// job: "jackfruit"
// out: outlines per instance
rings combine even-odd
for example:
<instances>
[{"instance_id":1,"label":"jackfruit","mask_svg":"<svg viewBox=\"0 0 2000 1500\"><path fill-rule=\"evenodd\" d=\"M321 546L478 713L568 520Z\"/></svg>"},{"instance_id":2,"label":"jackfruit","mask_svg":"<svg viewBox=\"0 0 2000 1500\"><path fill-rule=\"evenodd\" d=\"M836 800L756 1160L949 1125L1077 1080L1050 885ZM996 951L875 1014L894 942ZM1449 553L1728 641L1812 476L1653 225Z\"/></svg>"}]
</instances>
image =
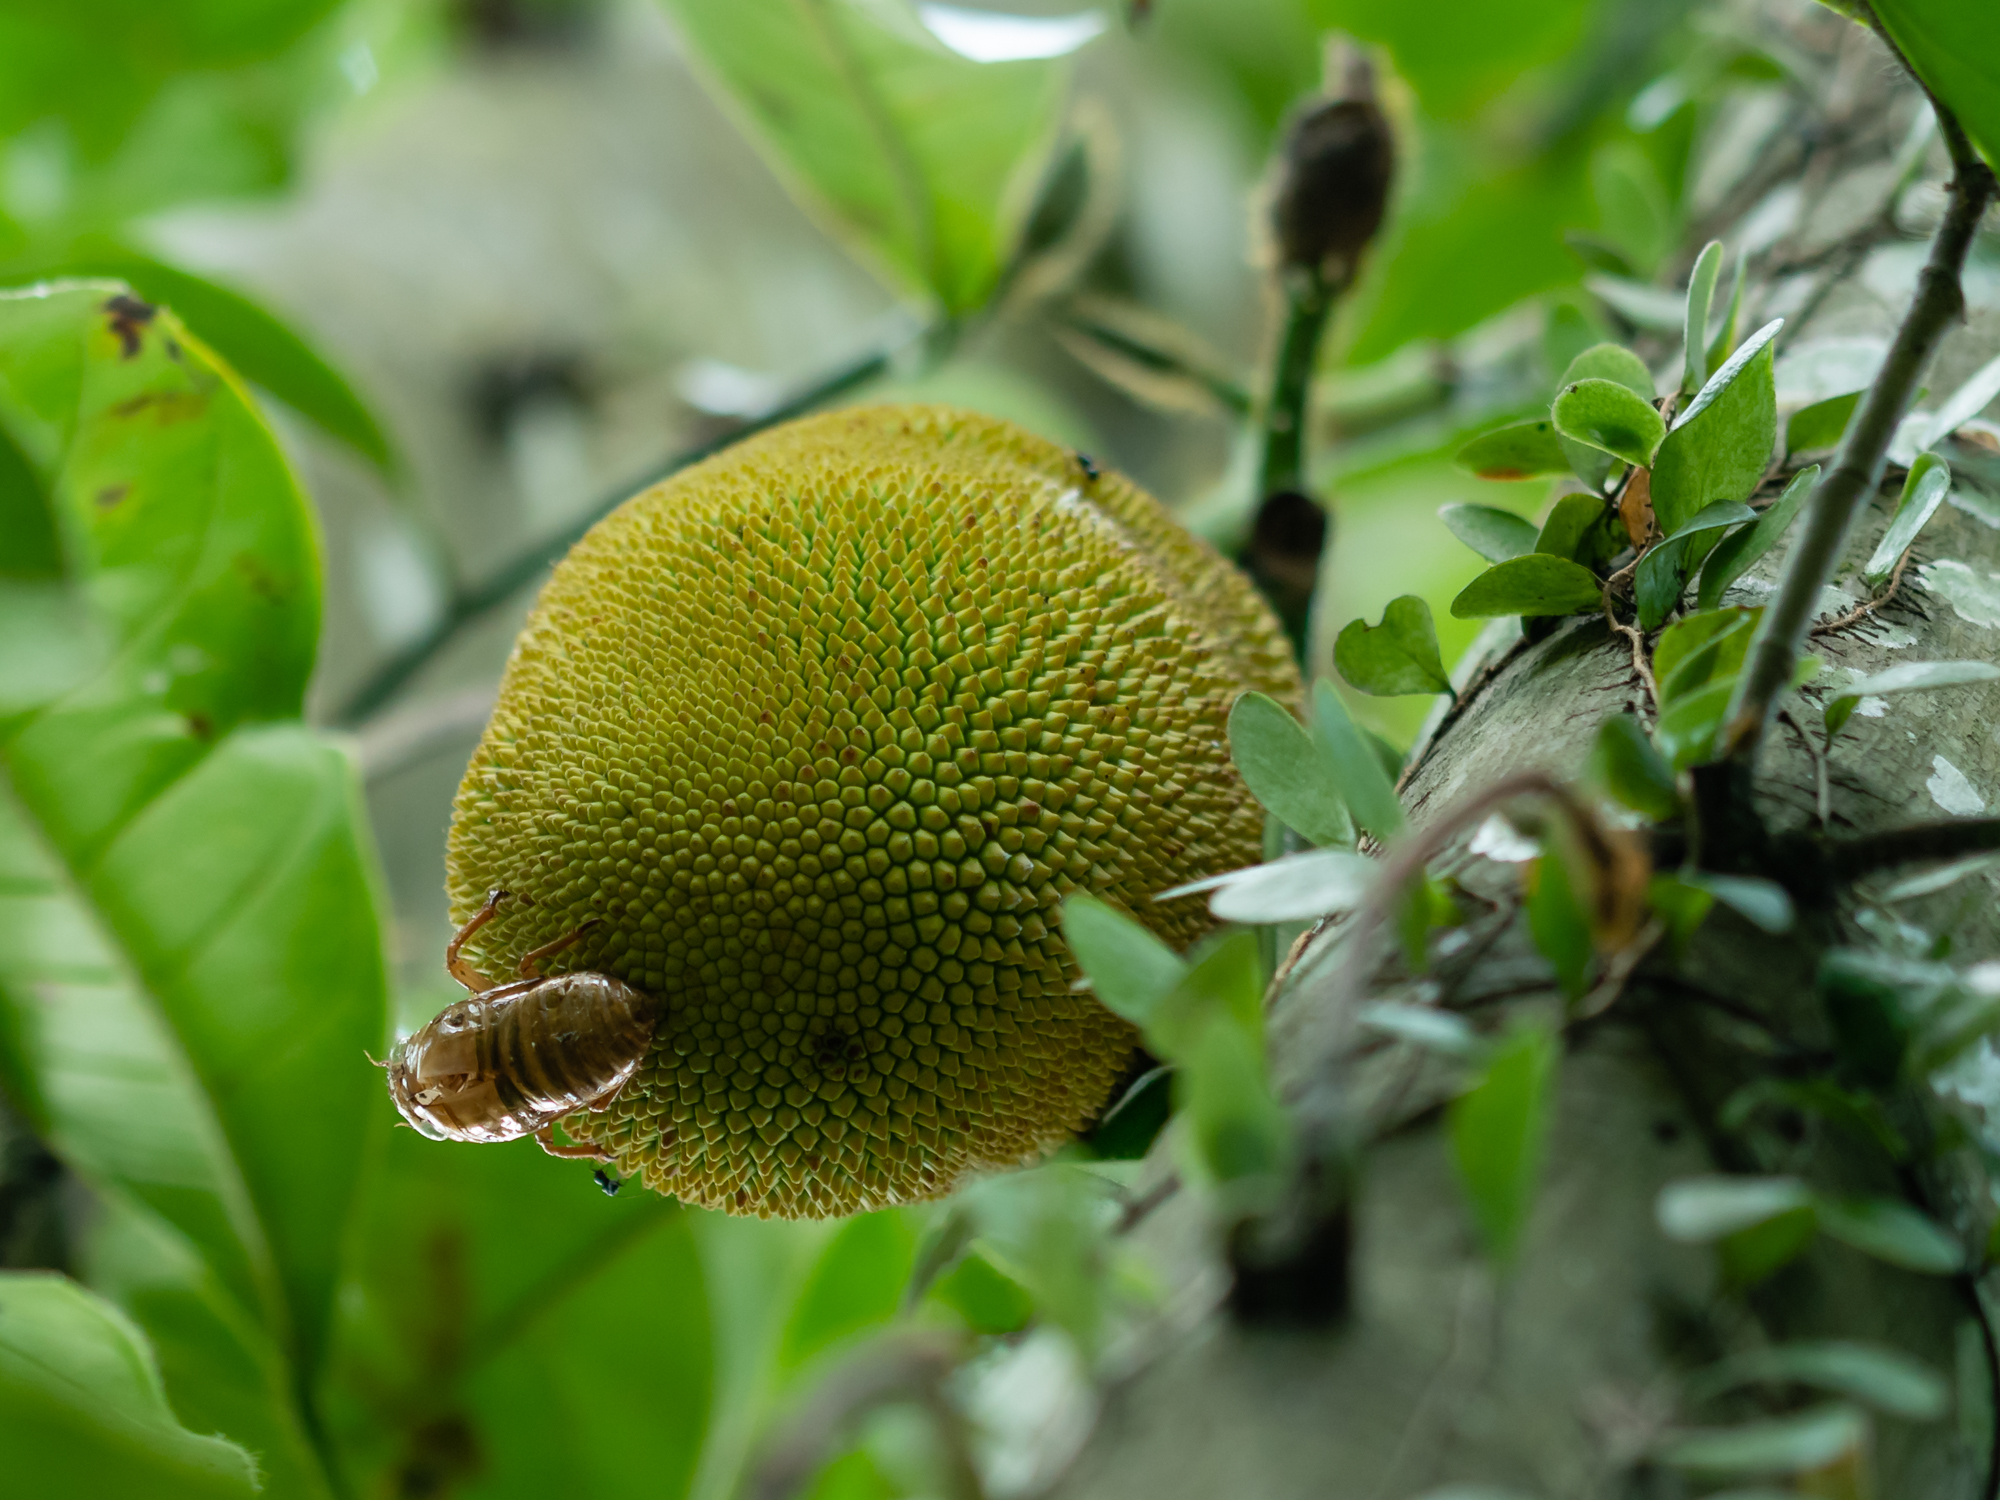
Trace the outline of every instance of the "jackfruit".
<instances>
[{"instance_id":1,"label":"jackfruit","mask_svg":"<svg viewBox=\"0 0 2000 1500\"><path fill-rule=\"evenodd\" d=\"M666 1001L650 1056L603 1113L571 1115L564 1129L611 1152L622 1172L692 1204L766 1216L824 1216L941 1196L970 1172L1030 1162L1096 1115L1131 1055L1134 1032L1081 989L1057 928L1061 897L1081 888L1119 902L1177 948L1206 928L1201 901L1152 904L1153 892L1259 858L1263 817L1229 762L1225 716L1243 689L1297 703L1300 680L1278 623L1245 579L1131 483L1008 423L940 406L882 406L826 414L770 430L635 496L597 525L554 571L515 645L492 717L458 792L447 854L453 918L465 921L496 886L514 893L468 951L486 974L511 975L522 953L598 918L558 968L606 971Z\"/></svg>"}]
</instances>

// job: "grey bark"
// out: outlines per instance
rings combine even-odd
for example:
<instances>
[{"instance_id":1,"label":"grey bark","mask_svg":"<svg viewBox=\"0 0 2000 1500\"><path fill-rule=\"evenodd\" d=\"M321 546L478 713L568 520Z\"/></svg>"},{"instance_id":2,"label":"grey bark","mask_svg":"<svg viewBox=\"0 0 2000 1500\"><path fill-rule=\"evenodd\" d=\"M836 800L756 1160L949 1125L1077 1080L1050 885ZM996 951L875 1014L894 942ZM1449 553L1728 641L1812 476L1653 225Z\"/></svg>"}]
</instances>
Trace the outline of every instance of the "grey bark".
<instances>
[{"instance_id":1,"label":"grey bark","mask_svg":"<svg viewBox=\"0 0 2000 1500\"><path fill-rule=\"evenodd\" d=\"M1345 931L1336 923L1313 935L1272 1001L1272 1051L1281 1089L1304 1109L1337 1117L1366 1141L1355 1199L1351 1314L1332 1331L1248 1329L1230 1317L1219 1237L1193 1194L1172 1190L1131 1234L1173 1289L1056 1493L1068 1500L1230 1495L1327 1500L1407 1500L1455 1482L1534 1497L1681 1496L1710 1490L1648 1456L1674 1428L1758 1415L1755 1400L1698 1413L1686 1399L1687 1376L1724 1353L1805 1337L1874 1340L1918 1357L1958 1381L1956 1417L1926 1426L1878 1418L1866 1490L1912 1500L1966 1500L1989 1494L1993 1403L1975 1282L1901 1272L1826 1240L1748 1297L1723 1287L1711 1251L1669 1243L1653 1220L1656 1195L1670 1179L1720 1170L1794 1171L1822 1188L1911 1195L1972 1242L1992 1210L1942 1173L1887 1175L1829 1131L1809 1127L1798 1140L1728 1135L1715 1116L1733 1089L1830 1040L1811 982L1818 947L1878 939L1857 925L1861 893L1846 889L1788 938L1771 939L1718 909L1683 960L1656 949L1600 1018L1569 1028L1545 1177L1517 1268L1499 1277L1480 1252L1441 1129L1449 1077L1410 1045L1361 1032L1335 1011ZM1799 95L1760 125L1749 102L1724 111L1696 182L1711 211L1696 237L1738 242L1789 193L1803 204L1790 232L1754 255L1745 326L1788 315L1782 349L1833 336L1888 336L1906 300L1892 272L1913 271L1923 246L1906 217L1937 195L1922 187L1894 200L1897 131L1916 103L1871 41L1814 31L1830 87L1815 106ZM1419 827L1480 788L1531 766L1573 780L1603 719L1648 708L1627 647L1595 619L1577 619L1534 644L1499 644L1471 702L1421 751L1404 802ZM1817 741L1820 704L1845 677L1908 661L2000 657L2000 514L1962 490L1925 531L1894 600L1856 627L1812 641L1827 666L1790 709ZM1866 832L1968 811L1971 797L2000 800L1999 690L1899 699L1881 716L1851 721L1829 758L1832 832ZM1425 979L1389 965L1363 991L1373 998L1435 997L1487 1026L1509 1009L1556 1006L1554 984L1524 935L1515 873L1466 851L1462 832L1442 865L1495 907ZM1956 961L2000 952L1993 877L1979 873L1896 912L1952 939ZM1796 734L1780 726L1763 744L1759 807L1775 832L1810 832L1816 824L1817 765ZM1951 334L1927 382L1934 401L2000 348L2000 310L1979 269L1968 287L1969 323ZM1886 525L1901 472L1892 469L1821 612L1829 620L1862 597L1858 569ZM1783 557L1771 557L1731 594L1731 604L1767 599ZM1910 1098L1904 1122L1920 1126L1928 1102Z\"/></svg>"}]
</instances>

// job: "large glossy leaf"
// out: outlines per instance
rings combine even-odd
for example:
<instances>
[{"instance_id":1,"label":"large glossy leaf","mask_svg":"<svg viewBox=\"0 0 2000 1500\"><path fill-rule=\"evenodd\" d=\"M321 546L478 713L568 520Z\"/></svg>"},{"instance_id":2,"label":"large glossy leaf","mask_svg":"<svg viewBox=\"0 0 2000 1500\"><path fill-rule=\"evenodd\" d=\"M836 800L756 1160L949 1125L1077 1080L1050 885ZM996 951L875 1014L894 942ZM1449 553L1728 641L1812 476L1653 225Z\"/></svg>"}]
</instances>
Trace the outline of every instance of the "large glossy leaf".
<instances>
[{"instance_id":1,"label":"large glossy leaf","mask_svg":"<svg viewBox=\"0 0 2000 1500\"><path fill-rule=\"evenodd\" d=\"M224 1433L254 1454L268 1494L311 1500L332 1500L323 1456L315 1447L296 1389L297 1372L269 1331L251 1317L186 1236L118 1190L100 1190L98 1210L79 1249L78 1270L87 1283L133 1316L147 1330L178 1416L195 1431Z\"/></svg>"},{"instance_id":2,"label":"large glossy leaf","mask_svg":"<svg viewBox=\"0 0 2000 1500\"><path fill-rule=\"evenodd\" d=\"M0 282L12 283L63 276L117 278L147 301L168 304L185 323L239 373L353 449L385 473L394 473L398 464L387 434L345 377L297 331L244 294L102 237L81 240L58 254L0 266Z\"/></svg>"},{"instance_id":3,"label":"large glossy leaf","mask_svg":"<svg viewBox=\"0 0 2000 1500\"><path fill-rule=\"evenodd\" d=\"M633 1186L608 1199L594 1184L589 1163L552 1161L528 1141L477 1147L440 1143L385 1127L381 1156L355 1216L351 1264L329 1384L328 1420L358 1493L394 1493L412 1472L426 1476L434 1492L510 1497L643 1494L671 1500L686 1493L718 1417L718 1357L742 1361L740 1399L754 1404L766 1398L790 1311L823 1233L788 1235L777 1226L725 1224L739 1239L707 1246L703 1237L715 1221ZM717 1289L714 1268L720 1258L734 1284ZM735 1419L753 1430L760 1413L752 1408ZM740 1244L745 1229L764 1232L761 1244Z\"/></svg>"},{"instance_id":4,"label":"large glossy leaf","mask_svg":"<svg viewBox=\"0 0 2000 1500\"><path fill-rule=\"evenodd\" d=\"M0 1453L5 1455L0 1489L22 1496L145 1496L149 1500L217 1500L250 1496L258 1489L254 1465L247 1452L222 1438L198 1436L181 1425L167 1403L157 1365L139 1330L109 1304L62 1277L47 1273L0 1273Z\"/></svg>"},{"instance_id":5,"label":"large glossy leaf","mask_svg":"<svg viewBox=\"0 0 2000 1500\"><path fill-rule=\"evenodd\" d=\"M1993 45L1993 13L1983 0L1875 0L1873 11L1927 86L1958 118L1990 164L2000 168L2000 50Z\"/></svg>"},{"instance_id":6,"label":"large glossy leaf","mask_svg":"<svg viewBox=\"0 0 2000 1500\"><path fill-rule=\"evenodd\" d=\"M1022 188L1036 169L1064 88L1066 68L1056 60L974 63L946 48L897 0L780 0L747 6L734 0L663 0L690 44L789 178L897 282L933 296L947 312L962 313L980 306L994 287L1018 235Z\"/></svg>"},{"instance_id":7,"label":"large glossy leaf","mask_svg":"<svg viewBox=\"0 0 2000 1500\"><path fill-rule=\"evenodd\" d=\"M1772 344L1783 320L1775 320L1754 333L1706 383L1659 445L1651 478L1651 499L1660 527L1669 536L1707 506L1717 501L1746 501L1755 490L1771 458L1776 435L1775 390L1772 368Z\"/></svg>"},{"instance_id":8,"label":"large glossy leaf","mask_svg":"<svg viewBox=\"0 0 2000 1500\"><path fill-rule=\"evenodd\" d=\"M381 1042L383 981L373 887L350 763L296 724L318 620L317 558L309 513L272 437L234 377L172 317L99 283L0 297L0 422L28 460L64 547L68 597L102 638L107 653L60 682L0 683L11 716L0 731L0 996L7 1075L35 1123L84 1177L129 1194L187 1238L241 1318L306 1371L323 1349L343 1227L359 1175L367 1117L383 1107L379 1081L362 1053ZM20 655L0 652L0 676L20 671Z\"/></svg>"}]
</instances>

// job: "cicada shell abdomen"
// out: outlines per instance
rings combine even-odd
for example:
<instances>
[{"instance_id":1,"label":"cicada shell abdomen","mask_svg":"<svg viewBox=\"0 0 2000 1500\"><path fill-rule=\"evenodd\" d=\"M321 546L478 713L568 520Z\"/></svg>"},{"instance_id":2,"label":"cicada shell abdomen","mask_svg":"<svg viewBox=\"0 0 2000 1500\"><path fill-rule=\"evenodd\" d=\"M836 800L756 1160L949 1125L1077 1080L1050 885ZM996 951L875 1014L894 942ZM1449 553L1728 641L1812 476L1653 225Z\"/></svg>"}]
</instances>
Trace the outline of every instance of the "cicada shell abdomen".
<instances>
[{"instance_id":1,"label":"cicada shell abdomen","mask_svg":"<svg viewBox=\"0 0 2000 1500\"><path fill-rule=\"evenodd\" d=\"M623 1086L646 1055L658 1020L659 1006L643 992L602 973L577 973L517 982L459 1000L398 1046L388 1064L390 1087L405 1118L432 1138L466 1141L502 1141L532 1134L576 1110L600 1106Z\"/></svg>"}]
</instances>

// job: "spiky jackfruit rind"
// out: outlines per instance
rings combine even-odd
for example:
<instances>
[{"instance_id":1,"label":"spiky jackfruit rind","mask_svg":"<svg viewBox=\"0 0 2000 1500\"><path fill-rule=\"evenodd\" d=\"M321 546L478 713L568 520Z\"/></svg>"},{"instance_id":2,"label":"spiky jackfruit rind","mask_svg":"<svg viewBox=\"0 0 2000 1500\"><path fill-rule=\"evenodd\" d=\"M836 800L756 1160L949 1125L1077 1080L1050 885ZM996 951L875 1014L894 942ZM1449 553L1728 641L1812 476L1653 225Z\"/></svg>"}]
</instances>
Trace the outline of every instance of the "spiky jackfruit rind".
<instances>
[{"instance_id":1,"label":"spiky jackfruit rind","mask_svg":"<svg viewBox=\"0 0 2000 1500\"><path fill-rule=\"evenodd\" d=\"M620 1171L693 1204L762 1215L825 1216L943 1195L970 1172L1032 1161L1095 1114L1130 1055L1132 1030L1076 987L1055 908L1075 888L1117 900L1178 947L1207 925L1200 901L1152 905L1150 893L1259 858L1262 816L1229 763L1226 711L1245 688L1297 702L1300 683L1280 627L1246 580L1133 485L1007 423L949 408L900 406L841 411L773 429L636 496L595 527L554 572L515 645L492 718L459 790L447 856L453 918L466 919L495 886L515 893L471 950L485 972L510 975L522 952L600 918L559 967L608 971L666 1000L653 1053L604 1114L571 1116L564 1128L615 1153Z\"/></svg>"}]
</instances>

